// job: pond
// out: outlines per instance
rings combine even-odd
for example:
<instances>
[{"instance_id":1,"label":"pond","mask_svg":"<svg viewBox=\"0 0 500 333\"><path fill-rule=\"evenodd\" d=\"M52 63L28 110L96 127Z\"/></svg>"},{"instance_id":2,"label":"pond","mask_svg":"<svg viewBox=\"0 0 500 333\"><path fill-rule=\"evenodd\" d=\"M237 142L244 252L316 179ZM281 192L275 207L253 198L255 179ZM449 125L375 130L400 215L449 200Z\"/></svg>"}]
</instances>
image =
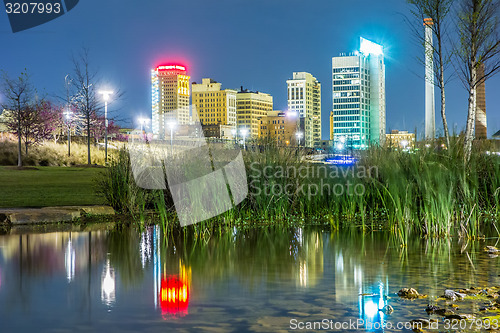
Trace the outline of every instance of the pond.
<instances>
[{"instance_id":1,"label":"pond","mask_svg":"<svg viewBox=\"0 0 500 333\"><path fill-rule=\"evenodd\" d=\"M425 308L429 303L451 308L458 313L473 314L477 318L498 313L479 311L489 299L449 301L439 300L445 289L500 286L498 258L490 256L482 250L485 245L495 245L496 239L473 242L460 242L456 240L414 240L403 248L384 233L335 233L315 228L238 230L218 236L164 238L158 227L150 227L141 232L128 228L79 232L14 233L0 236L0 319L2 331L13 332L71 332L75 331L166 332L176 331L259 332L289 331L310 328L327 328L336 331L412 331L396 324L420 318L438 318L439 331L448 331L443 317L426 315ZM396 294L402 287L412 287L429 297L415 300L400 299ZM392 313L378 311L388 304L394 308ZM468 321L469 326L463 331L481 331Z\"/></svg>"}]
</instances>

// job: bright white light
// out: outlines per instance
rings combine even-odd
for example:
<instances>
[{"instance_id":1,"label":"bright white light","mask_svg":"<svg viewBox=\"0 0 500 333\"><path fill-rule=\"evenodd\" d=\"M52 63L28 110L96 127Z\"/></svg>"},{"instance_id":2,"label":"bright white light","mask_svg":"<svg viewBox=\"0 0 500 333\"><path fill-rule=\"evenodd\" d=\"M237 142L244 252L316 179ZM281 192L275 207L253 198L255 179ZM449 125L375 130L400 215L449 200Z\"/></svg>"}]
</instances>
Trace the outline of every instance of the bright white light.
<instances>
[{"instance_id":1,"label":"bright white light","mask_svg":"<svg viewBox=\"0 0 500 333\"><path fill-rule=\"evenodd\" d=\"M343 150L344 146L342 143L338 143L336 146L337 149L339 150Z\"/></svg>"},{"instance_id":2,"label":"bright white light","mask_svg":"<svg viewBox=\"0 0 500 333\"><path fill-rule=\"evenodd\" d=\"M68 282L72 281L75 275L75 266L76 254L74 249L73 248L71 239L68 239L68 242L65 253L65 265L67 276Z\"/></svg>"},{"instance_id":3,"label":"bright white light","mask_svg":"<svg viewBox=\"0 0 500 333\"><path fill-rule=\"evenodd\" d=\"M408 141L407 140L403 140L402 142L401 140L401 146L402 144L403 148L406 148L408 145Z\"/></svg>"},{"instance_id":4,"label":"bright white light","mask_svg":"<svg viewBox=\"0 0 500 333\"><path fill-rule=\"evenodd\" d=\"M346 142L346 138L344 136L340 137L340 139L341 143L345 143Z\"/></svg>"},{"instance_id":5,"label":"bright white light","mask_svg":"<svg viewBox=\"0 0 500 333\"><path fill-rule=\"evenodd\" d=\"M104 277L102 288L104 293L109 296L110 295L115 291L115 282L113 278L111 276L109 270L106 274L105 279Z\"/></svg>"},{"instance_id":6,"label":"bright white light","mask_svg":"<svg viewBox=\"0 0 500 333\"><path fill-rule=\"evenodd\" d=\"M360 46L360 52L364 54L365 55L373 55L377 56L379 55L383 55L383 47L380 45L370 41L361 37L360 40L361 41Z\"/></svg>"},{"instance_id":7,"label":"bright white light","mask_svg":"<svg viewBox=\"0 0 500 333\"><path fill-rule=\"evenodd\" d=\"M287 116L294 118L298 116L298 112L296 111L288 111L287 114Z\"/></svg>"},{"instance_id":8,"label":"bright white light","mask_svg":"<svg viewBox=\"0 0 500 333\"><path fill-rule=\"evenodd\" d=\"M301 132L297 132L296 135L298 139L301 139L303 137L303 133Z\"/></svg>"},{"instance_id":9,"label":"bright white light","mask_svg":"<svg viewBox=\"0 0 500 333\"><path fill-rule=\"evenodd\" d=\"M172 130L176 127L177 124L175 120L170 120L172 121L167 122L168 127Z\"/></svg>"},{"instance_id":10,"label":"bright white light","mask_svg":"<svg viewBox=\"0 0 500 333\"><path fill-rule=\"evenodd\" d=\"M103 95L103 98L105 102L109 101L109 96L114 93L111 91L101 90L100 89L99 94Z\"/></svg>"},{"instance_id":11,"label":"bright white light","mask_svg":"<svg viewBox=\"0 0 500 333\"><path fill-rule=\"evenodd\" d=\"M105 266L102 279L101 286L101 299L103 303L109 306L114 302L116 298L115 293L115 277L114 270L110 267L110 263L108 258Z\"/></svg>"},{"instance_id":12,"label":"bright white light","mask_svg":"<svg viewBox=\"0 0 500 333\"><path fill-rule=\"evenodd\" d=\"M248 132L248 130L246 129L242 129L241 132L242 136L245 137L247 136Z\"/></svg>"},{"instance_id":13,"label":"bright white light","mask_svg":"<svg viewBox=\"0 0 500 333\"><path fill-rule=\"evenodd\" d=\"M234 137L237 133L237 130L236 129L232 129L231 132Z\"/></svg>"},{"instance_id":14,"label":"bright white light","mask_svg":"<svg viewBox=\"0 0 500 333\"><path fill-rule=\"evenodd\" d=\"M375 317L379 310L377 304L372 301L373 300L368 300L364 305L364 309L366 317L371 319Z\"/></svg>"}]
</instances>

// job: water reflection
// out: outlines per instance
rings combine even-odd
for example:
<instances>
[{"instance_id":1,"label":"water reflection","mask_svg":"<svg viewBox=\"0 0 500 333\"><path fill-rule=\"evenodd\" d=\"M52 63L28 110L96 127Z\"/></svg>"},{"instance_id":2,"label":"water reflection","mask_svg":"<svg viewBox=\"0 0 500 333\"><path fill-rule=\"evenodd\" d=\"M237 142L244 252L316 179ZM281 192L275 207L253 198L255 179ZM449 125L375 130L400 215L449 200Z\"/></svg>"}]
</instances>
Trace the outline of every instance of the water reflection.
<instances>
[{"instance_id":1,"label":"water reflection","mask_svg":"<svg viewBox=\"0 0 500 333\"><path fill-rule=\"evenodd\" d=\"M191 268L187 268L182 262L182 260L179 260L179 274L163 275L161 282L161 288L158 296L164 320L165 319L182 317L188 314L188 310L190 293L191 272Z\"/></svg>"},{"instance_id":2,"label":"water reflection","mask_svg":"<svg viewBox=\"0 0 500 333\"><path fill-rule=\"evenodd\" d=\"M141 258L144 258L144 267L152 258L153 262L154 296L154 305L155 309L160 308L164 319L183 317L188 314L191 277L192 271L190 267L186 268L181 257L178 260L179 264L177 270L170 266L168 270L166 260L170 261L171 257L167 259L166 256L162 256L160 230L159 226L154 226L146 229L141 235ZM174 250L174 256L176 251Z\"/></svg>"},{"instance_id":3,"label":"water reflection","mask_svg":"<svg viewBox=\"0 0 500 333\"><path fill-rule=\"evenodd\" d=\"M70 234L65 253L65 265L67 276L68 282L72 281L75 275L75 256L76 258L75 250L73 247L71 233Z\"/></svg>"},{"instance_id":4,"label":"water reflection","mask_svg":"<svg viewBox=\"0 0 500 333\"><path fill-rule=\"evenodd\" d=\"M359 235L333 234L313 229L265 229L237 230L221 235L189 235L165 238L158 227L149 227L140 232L130 227L104 231L11 235L0 236L0 320L11 331L27 331L45 327L67 331L77 326L87 330L113 330L118 322L132 329L162 332L203 327L207 330L272 331L289 328L289 320L297 316L334 319L338 321L363 319L368 326L382 327L388 321L411 320L426 315L416 302L403 302L393 294L403 287L413 287L431 297L442 294L444 288L495 285L500 270L495 261L482 253L480 243L460 244L445 241L423 242L416 240L403 249L382 235ZM389 303L397 310L390 316L379 310ZM55 312L58 320L54 325Z\"/></svg>"},{"instance_id":5,"label":"water reflection","mask_svg":"<svg viewBox=\"0 0 500 333\"><path fill-rule=\"evenodd\" d=\"M101 299L104 305L110 306L114 303L116 298L115 289L115 276L114 269L111 267L109 259L106 262L102 275L101 290Z\"/></svg>"}]
</instances>

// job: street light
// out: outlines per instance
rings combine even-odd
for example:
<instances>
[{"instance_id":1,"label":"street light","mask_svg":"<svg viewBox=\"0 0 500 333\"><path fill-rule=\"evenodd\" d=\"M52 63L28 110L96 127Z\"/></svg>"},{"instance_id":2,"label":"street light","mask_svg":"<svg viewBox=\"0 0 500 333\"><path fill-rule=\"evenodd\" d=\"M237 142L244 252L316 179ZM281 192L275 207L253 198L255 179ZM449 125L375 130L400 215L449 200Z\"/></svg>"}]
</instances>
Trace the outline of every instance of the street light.
<instances>
[{"instance_id":1,"label":"street light","mask_svg":"<svg viewBox=\"0 0 500 333\"><path fill-rule=\"evenodd\" d=\"M299 131L299 132L296 133L296 135L298 142L298 147L300 146L301 138L303 137L303 133Z\"/></svg>"},{"instance_id":2,"label":"street light","mask_svg":"<svg viewBox=\"0 0 500 333\"><path fill-rule=\"evenodd\" d=\"M147 122L149 122L149 119L147 118L138 118L138 121L140 125L140 129L141 135L144 135L144 138L147 138L146 127Z\"/></svg>"},{"instance_id":3,"label":"street light","mask_svg":"<svg viewBox=\"0 0 500 333\"><path fill-rule=\"evenodd\" d=\"M70 134L71 125L70 120L71 122L71 116L72 114L68 107L68 109L63 113L65 116L67 125L68 141L68 156L71 156L70 144L71 142L71 132Z\"/></svg>"},{"instance_id":4,"label":"street light","mask_svg":"<svg viewBox=\"0 0 500 333\"><path fill-rule=\"evenodd\" d=\"M236 144L237 140L237 131L236 129L232 129L231 131L233 138Z\"/></svg>"},{"instance_id":5,"label":"street light","mask_svg":"<svg viewBox=\"0 0 500 333\"><path fill-rule=\"evenodd\" d=\"M171 120L167 122L168 127L170 128L171 136L171 153L173 157L173 131L175 128L177 124L175 120Z\"/></svg>"},{"instance_id":6,"label":"street light","mask_svg":"<svg viewBox=\"0 0 500 333\"><path fill-rule=\"evenodd\" d=\"M408 141L407 140L403 140L402 142L401 140L401 144L403 148L404 151L408 145Z\"/></svg>"},{"instance_id":7,"label":"street light","mask_svg":"<svg viewBox=\"0 0 500 333\"><path fill-rule=\"evenodd\" d=\"M105 102L105 164L107 164L107 150L108 128L107 109L107 105L109 98L110 95L114 93L112 91L108 91L102 90L98 93L102 95Z\"/></svg>"},{"instance_id":8,"label":"street light","mask_svg":"<svg viewBox=\"0 0 500 333\"><path fill-rule=\"evenodd\" d=\"M241 132L243 139L243 147L245 151L246 149L246 137L248 133L248 130L245 128L241 130Z\"/></svg>"}]
</instances>

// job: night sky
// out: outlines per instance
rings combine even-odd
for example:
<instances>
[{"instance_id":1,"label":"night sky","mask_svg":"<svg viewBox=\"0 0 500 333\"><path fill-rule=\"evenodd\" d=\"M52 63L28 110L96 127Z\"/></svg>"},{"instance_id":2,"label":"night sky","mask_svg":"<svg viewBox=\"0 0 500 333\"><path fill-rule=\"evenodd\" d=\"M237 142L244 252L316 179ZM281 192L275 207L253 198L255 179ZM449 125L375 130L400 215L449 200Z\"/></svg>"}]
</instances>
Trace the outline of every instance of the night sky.
<instances>
[{"instance_id":1,"label":"night sky","mask_svg":"<svg viewBox=\"0 0 500 333\"><path fill-rule=\"evenodd\" d=\"M102 78L103 86L125 92L123 99L111 105L114 117L120 119L123 127L139 126L136 121L137 117L151 116L150 69L160 64L176 62L186 65L192 82L200 82L202 78L209 77L222 83L223 88L239 89L241 85L248 89L270 93L274 98L274 109L283 110L287 108L286 91L286 80L291 78L294 71L308 71L322 82L322 137L327 140L329 133L329 116L332 104L331 79L331 57L356 50L360 36L384 45L386 59L387 130L396 129L413 131L417 127L419 136L423 133L424 117L424 94L423 65L416 59L424 52L414 39L403 15L410 15L405 0L369 0L255 0L251 1L231 0L151 0L145 1L101 0L83 0L65 15L43 25L22 32L12 33L5 12L0 13L0 70L5 70L11 75L17 75L26 67L29 71L38 90L50 96L64 96L64 76L72 73L71 53L78 53L84 46L90 50L91 62ZM466 125L467 94L459 78L454 78L447 87L449 130L462 131ZM500 129L500 74L487 82L488 136ZM438 94L436 88L436 121L438 133L442 133Z\"/></svg>"}]
</instances>

